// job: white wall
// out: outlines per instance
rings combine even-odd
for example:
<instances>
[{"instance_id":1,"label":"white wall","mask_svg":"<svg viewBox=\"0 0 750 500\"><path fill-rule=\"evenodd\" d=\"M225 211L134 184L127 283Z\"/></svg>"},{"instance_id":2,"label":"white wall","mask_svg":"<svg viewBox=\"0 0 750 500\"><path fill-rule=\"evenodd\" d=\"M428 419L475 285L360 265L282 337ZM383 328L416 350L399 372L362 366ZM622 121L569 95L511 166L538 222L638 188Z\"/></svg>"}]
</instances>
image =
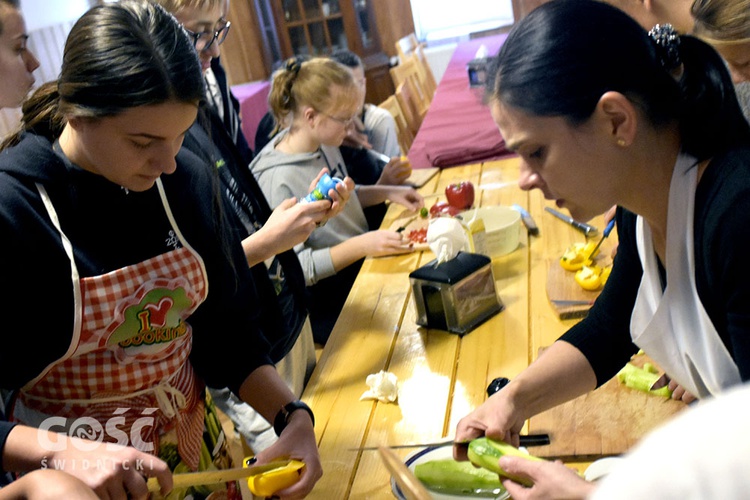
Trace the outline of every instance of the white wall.
<instances>
[{"instance_id":1,"label":"white wall","mask_svg":"<svg viewBox=\"0 0 750 500\"><path fill-rule=\"evenodd\" d=\"M88 10L90 6L89 0L21 0L21 8L23 12L28 30L32 31L65 22L75 20Z\"/></svg>"}]
</instances>

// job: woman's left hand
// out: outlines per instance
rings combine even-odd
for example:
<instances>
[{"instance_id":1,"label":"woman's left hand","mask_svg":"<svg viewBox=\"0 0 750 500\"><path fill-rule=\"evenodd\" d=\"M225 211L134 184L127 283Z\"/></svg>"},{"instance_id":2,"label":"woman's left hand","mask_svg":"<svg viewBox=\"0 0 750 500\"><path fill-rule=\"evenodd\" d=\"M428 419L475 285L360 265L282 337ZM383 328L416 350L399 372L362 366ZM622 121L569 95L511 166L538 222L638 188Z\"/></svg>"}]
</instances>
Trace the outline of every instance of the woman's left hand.
<instances>
[{"instance_id":1,"label":"woman's left hand","mask_svg":"<svg viewBox=\"0 0 750 500\"><path fill-rule=\"evenodd\" d=\"M276 492L273 496L283 500L301 499L308 495L316 483L322 476L323 472L312 422L308 413L302 410L298 410L291 413L287 426L283 431L279 439L275 444L258 454L258 464L266 463L284 457L299 460L305 463L300 480L293 485L283 490Z\"/></svg>"}]
</instances>

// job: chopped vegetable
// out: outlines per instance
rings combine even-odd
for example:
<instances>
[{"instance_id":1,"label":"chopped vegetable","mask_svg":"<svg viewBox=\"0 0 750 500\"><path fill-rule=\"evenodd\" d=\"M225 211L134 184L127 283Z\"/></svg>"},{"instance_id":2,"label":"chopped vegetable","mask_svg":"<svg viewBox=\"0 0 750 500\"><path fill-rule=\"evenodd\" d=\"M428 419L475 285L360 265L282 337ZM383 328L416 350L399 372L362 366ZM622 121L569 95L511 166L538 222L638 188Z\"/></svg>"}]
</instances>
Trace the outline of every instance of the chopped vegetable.
<instances>
[{"instance_id":1,"label":"chopped vegetable","mask_svg":"<svg viewBox=\"0 0 750 500\"><path fill-rule=\"evenodd\" d=\"M576 271L581 269L585 265L591 265L591 259L598 253L598 249L593 256L591 254L594 250L596 246L596 242L590 242L585 244L581 243L575 243L568 248L560 259L560 266L569 271Z\"/></svg>"},{"instance_id":2,"label":"chopped vegetable","mask_svg":"<svg viewBox=\"0 0 750 500\"><path fill-rule=\"evenodd\" d=\"M429 209L428 211L427 207L421 207L419 215L423 218L427 218L429 215Z\"/></svg>"},{"instance_id":3,"label":"chopped vegetable","mask_svg":"<svg viewBox=\"0 0 750 500\"><path fill-rule=\"evenodd\" d=\"M535 461L544 461L540 458L526 453L503 441L490 439L486 437L471 440L468 450L468 458L474 464L489 470L497 474L508 478L523 485L530 486L533 484L529 479L510 474L500 468L498 461L502 456L507 455L516 456Z\"/></svg>"},{"instance_id":4,"label":"chopped vegetable","mask_svg":"<svg viewBox=\"0 0 750 500\"><path fill-rule=\"evenodd\" d=\"M480 497L490 497L495 498L505 491L500 482L498 475L485 469L476 467L469 462L464 461L460 462L452 459L440 459L417 464L414 469L415 476L429 489L441 493L451 495L470 495Z\"/></svg>"},{"instance_id":5,"label":"chopped vegetable","mask_svg":"<svg viewBox=\"0 0 750 500\"><path fill-rule=\"evenodd\" d=\"M640 368L628 362L616 375L618 380L628 387L650 394L661 396L667 398L671 398L672 392L668 386L653 390L651 388L660 377L652 365L650 368Z\"/></svg>"}]
</instances>

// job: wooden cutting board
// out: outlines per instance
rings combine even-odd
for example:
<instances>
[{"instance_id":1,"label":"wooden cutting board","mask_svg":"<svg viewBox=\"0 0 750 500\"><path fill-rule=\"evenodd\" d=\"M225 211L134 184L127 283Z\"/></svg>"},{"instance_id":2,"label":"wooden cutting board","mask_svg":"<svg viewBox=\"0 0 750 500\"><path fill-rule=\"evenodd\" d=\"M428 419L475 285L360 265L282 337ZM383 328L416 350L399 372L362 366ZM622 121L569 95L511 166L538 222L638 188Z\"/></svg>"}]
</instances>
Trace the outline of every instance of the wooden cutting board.
<instances>
[{"instance_id":1,"label":"wooden cutting board","mask_svg":"<svg viewBox=\"0 0 750 500\"><path fill-rule=\"evenodd\" d=\"M551 445L535 447L531 450L532 454L542 457L555 457L584 460L624 453L640 440L647 433L686 407L685 403L648 394L625 387L615 377L594 391L529 419L529 433L549 433ZM645 355L639 354L631 362L640 367L646 362L654 363Z\"/></svg>"},{"instance_id":2,"label":"wooden cutting board","mask_svg":"<svg viewBox=\"0 0 750 500\"><path fill-rule=\"evenodd\" d=\"M406 180L406 184L410 184L418 188L423 186L433 177L438 173L440 169L436 167L432 167L428 168L413 168L410 177Z\"/></svg>"},{"instance_id":3,"label":"wooden cutting board","mask_svg":"<svg viewBox=\"0 0 750 500\"><path fill-rule=\"evenodd\" d=\"M561 267L558 258L548 261L547 286L547 295L551 305L560 319L582 318L587 315L593 301L598 297L600 291L586 291L577 284L574 277L575 272L566 270ZM595 264L604 267L612 264L609 250L604 250L595 258ZM567 300L584 301L588 304L566 305L553 302L553 300Z\"/></svg>"}]
</instances>

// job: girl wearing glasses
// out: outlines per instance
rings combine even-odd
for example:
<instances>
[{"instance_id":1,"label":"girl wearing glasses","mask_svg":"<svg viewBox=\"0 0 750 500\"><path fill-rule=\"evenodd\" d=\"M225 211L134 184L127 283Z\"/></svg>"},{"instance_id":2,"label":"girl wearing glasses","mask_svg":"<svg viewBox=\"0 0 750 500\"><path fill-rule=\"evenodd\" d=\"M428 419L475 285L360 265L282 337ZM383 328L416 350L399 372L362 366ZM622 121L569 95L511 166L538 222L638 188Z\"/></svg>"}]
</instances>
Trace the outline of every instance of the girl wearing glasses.
<instances>
[{"instance_id":1,"label":"girl wearing glasses","mask_svg":"<svg viewBox=\"0 0 750 500\"><path fill-rule=\"evenodd\" d=\"M163 458L176 472L229 467L232 461L205 386L228 387L276 425L280 440L258 457L260 463L285 455L306 462L300 481L277 496L297 499L308 493L322 473L309 408L299 401L277 374L268 355L270 348L259 329L258 299L240 242L223 214L215 181L203 162L181 147L183 136L195 120L205 88L193 43L170 14L149 2L125 1L92 7L74 26L67 40L59 79L39 89L24 106L24 129L0 155L0 228L6 239L0 250L0 259L14 264L6 270L0 300L7 336L0 354L0 387L16 390L9 418L28 425L71 433L89 430L93 439L124 442ZM207 497L212 491L198 487L175 495ZM229 497L239 497L234 482L225 488Z\"/></svg>"},{"instance_id":2,"label":"girl wearing glasses","mask_svg":"<svg viewBox=\"0 0 750 500\"><path fill-rule=\"evenodd\" d=\"M261 328L272 346L271 356L279 373L296 395L300 396L316 362L313 338L306 305L304 276L293 246L305 241L320 222L336 215L348 198L348 190L354 187L350 181L340 184L333 193L334 202L322 201L302 205L293 198L284 201L272 212L257 182L247 167L253 156L240 129L236 102L227 84L223 69L217 57L223 36L215 37L215 28L226 25L228 2L224 0L159 0L192 35L204 65L204 75L209 88L216 89L200 107L199 118L187 133L183 146L216 167L229 214L236 214L234 225L241 236L244 251L254 276L264 323ZM277 439L271 424L227 389L211 389L211 394L216 405L229 416L249 447L256 452L266 449Z\"/></svg>"},{"instance_id":3,"label":"girl wearing glasses","mask_svg":"<svg viewBox=\"0 0 750 500\"><path fill-rule=\"evenodd\" d=\"M322 168L327 168L333 177L347 177L347 170L338 148L346 137L347 127L361 110L362 90L346 67L329 59L317 58L301 63L293 59L274 74L269 103L277 123L292 123L289 127L274 137L257 156L250 167L271 205L275 207L291 197L301 198L307 194L311 182ZM316 343L325 343L347 296L364 257L408 253L413 249L400 233L385 230L369 231L363 208L389 199L415 211L423 206L423 198L410 186L359 186L339 216L313 232L307 241L295 247L308 285L309 309Z\"/></svg>"}]
</instances>

